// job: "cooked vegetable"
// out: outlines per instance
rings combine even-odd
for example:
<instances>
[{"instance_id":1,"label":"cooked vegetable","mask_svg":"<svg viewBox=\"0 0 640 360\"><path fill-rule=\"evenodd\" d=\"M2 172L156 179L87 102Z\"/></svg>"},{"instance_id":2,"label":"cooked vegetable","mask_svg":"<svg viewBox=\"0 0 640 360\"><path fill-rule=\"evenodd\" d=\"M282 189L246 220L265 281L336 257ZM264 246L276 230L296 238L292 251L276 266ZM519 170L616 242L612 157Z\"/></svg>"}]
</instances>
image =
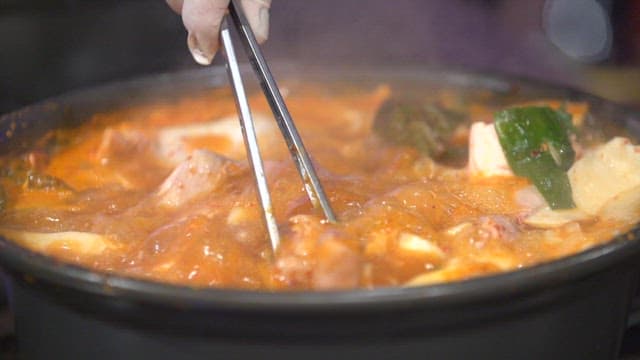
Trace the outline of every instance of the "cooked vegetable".
<instances>
[{"instance_id":1,"label":"cooked vegetable","mask_svg":"<svg viewBox=\"0 0 640 360\"><path fill-rule=\"evenodd\" d=\"M531 226L542 228L556 228L567 224L573 222L585 220L592 216L576 208L570 209L552 210L548 207L544 207L531 215L524 219L524 223Z\"/></svg>"},{"instance_id":2,"label":"cooked vegetable","mask_svg":"<svg viewBox=\"0 0 640 360\"><path fill-rule=\"evenodd\" d=\"M568 173L577 209L563 210L551 210L547 207L540 209L526 218L524 222L533 226L545 228L557 227L571 222L580 221L597 217L634 222L640 214L640 148L634 145L627 139L618 137L611 140L606 144L586 151L583 157L574 163Z\"/></svg>"},{"instance_id":3,"label":"cooked vegetable","mask_svg":"<svg viewBox=\"0 0 640 360\"><path fill-rule=\"evenodd\" d=\"M495 126L503 151L512 170L517 175L529 178L543 196L552 209L563 209L575 207L572 197L571 186L566 172L571 166L575 159L575 153L571 145L568 133L571 127L571 115L561 110L554 110L548 107L530 106L532 107L511 108L498 112L495 116Z\"/></svg>"},{"instance_id":4,"label":"cooked vegetable","mask_svg":"<svg viewBox=\"0 0 640 360\"><path fill-rule=\"evenodd\" d=\"M636 217L640 207L637 194L640 188L640 148L631 144L628 139L618 137L611 140L606 144L586 153L571 169L568 174L574 189L574 197L576 204L581 210L590 214L620 219L631 219Z\"/></svg>"},{"instance_id":5,"label":"cooked vegetable","mask_svg":"<svg viewBox=\"0 0 640 360\"><path fill-rule=\"evenodd\" d=\"M451 135L457 126L464 119L461 114L453 112L435 104L426 104L416 101L389 99L380 106L375 117L373 128L376 133L386 140L394 144L412 146L422 153L437 159L442 157L453 149L449 145Z\"/></svg>"},{"instance_id":6,"label":"cooked vegetable","mask_svg":"<svg viewBox=\"0 0 640 360\"><path fill-rule=\"evenodd\" d=\"M10 238L26 247L36 251L46 251L53 248L57 248L75 252L77 254L81 254L98 255L108 248L116 246L104 236L99 234L83 232L71 231L49 233L24 231L0 228L0 235Z\"/></svg>"},{"instance_id":7,"label":"cooked vegetable","mask_svg":"<svg viewBox=\"0 0 640 360\"><path fill-rule=\"evenodd\" d=\"M0 165L0 177L3 177L18 185L23 186L27 189L50 190L61 190L65 191L74 190L62 180L56 177L46 174L39 170L31 162L28 158L19 158L17 159L12 159Z\"/></svg>"}]
</instances>

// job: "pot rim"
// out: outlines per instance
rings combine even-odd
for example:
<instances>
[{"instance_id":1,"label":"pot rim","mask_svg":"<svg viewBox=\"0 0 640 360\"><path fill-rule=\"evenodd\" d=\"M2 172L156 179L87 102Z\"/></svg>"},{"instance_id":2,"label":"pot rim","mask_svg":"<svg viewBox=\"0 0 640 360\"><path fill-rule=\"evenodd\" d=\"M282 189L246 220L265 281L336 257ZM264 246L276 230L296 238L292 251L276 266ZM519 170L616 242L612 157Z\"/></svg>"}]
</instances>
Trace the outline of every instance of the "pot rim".
<instances>
[{"instance_id":1,"label":"pot rim","mask_svg":"<svg viewBox=\"0 0 640 360\"><path fill-rule=\"evenodd\" d=\"M23 281L36 284L43 283L106 297L169 306L225 309L243 311L315 312L332 311L375 311L391 308L424 307L473 303L477 301L511 297L581 279L604 269L640 257L640 224L636 224L632 229L608 242L573 255L513 271L448 283L414 287L396 287L317 292L303 291L281 291L275 292L212 288L195 288L158 282L95 271L49 257L22 247L0 236L0 264ZM630 113L629 109L596 96L563 86L558 86L545 82L501 74L478 73L466 71L417 68L407 67L374 68L358 67L357 69L331 69L326 73L356 76L371 74L372 68L378 76L406 76L415 80L416 75L448 80L450 84L459 85L458 81L479 84L486 88L504 90L516 84L562 91L567 97L613 105L623 113ZM57 103L71 104L79 98L90 98L94 95L125 93L122 89L143 89L160 84L203 82L201 78L212 79L200 85L218 86L226 80L223 66L199 70L155 75L83 89L37 103L19 110L0 116L0 124L20 119L24 113ZM309 75L309 70L286 65L278 67L290 74Z\"/></svg>"}]
</instances>

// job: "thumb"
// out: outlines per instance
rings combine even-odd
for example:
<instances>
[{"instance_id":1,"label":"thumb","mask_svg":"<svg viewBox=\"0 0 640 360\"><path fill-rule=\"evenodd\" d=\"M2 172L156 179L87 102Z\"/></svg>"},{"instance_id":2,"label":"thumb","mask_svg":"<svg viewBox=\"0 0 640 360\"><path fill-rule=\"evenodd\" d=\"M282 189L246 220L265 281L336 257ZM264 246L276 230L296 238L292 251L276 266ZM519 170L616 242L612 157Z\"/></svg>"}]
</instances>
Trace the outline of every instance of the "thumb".
<instances>
[{"instance_id":1,"label":"thumb","mask_svg":"<svg viewBox=\"0 0 640 360\"><path fill-rule=\"evenodd\" d=\"M269 9L271 4L271 0L242 0L241 3L250 26L253 31L257 41L260 43L264 42L268 38L269 26Z\"/></svg>"},{"instance_id":2,"label":"thumb","mask_svg":"<svg viewBox=\"0 0 640 360\"><path fill-rule=\"evenodd\" d=\"M190 51L195 61L202 65L206 65L210 64L218 48L220 26L222 19L226 12L229 0L184 0L182 6L182 17L184 25L188 32L188 36L187 43Z\"/></svg>"}]
</instances>

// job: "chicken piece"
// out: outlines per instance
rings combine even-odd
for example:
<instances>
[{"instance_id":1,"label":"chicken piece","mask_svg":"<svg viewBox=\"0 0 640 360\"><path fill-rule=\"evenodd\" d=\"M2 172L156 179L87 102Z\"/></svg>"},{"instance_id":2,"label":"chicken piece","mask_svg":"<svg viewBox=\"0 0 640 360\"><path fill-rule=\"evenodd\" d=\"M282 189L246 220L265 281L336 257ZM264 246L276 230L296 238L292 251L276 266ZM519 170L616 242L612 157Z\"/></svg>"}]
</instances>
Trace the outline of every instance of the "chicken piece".
<instances>
[{"instance_id":1,"label":"chicken piece","mask_svg":"<svg viewBox=\"0 0 640 360\"><path fill-rule=\"evenodd\" d=\"M313 289L318 290L333 290L354 288L358 286L360 279L362 261L358 253L351 249L339 238L341 234L325 234L320 240L316 250L316 265L312 273L311 282Z\"/></svg>"},{"instance_id":2,"label":"chicken piece","mask_svg":"<svg viewBox=\"0 0 640 360\"><path fill-rule=\"evenodd\" d=\"M536 187L532 185L523 188L519 190L515 193L515 203L519 206L524 217L528 216L548 206L544 198L536 188Z\"/></svg>"},{"instance_id":3,"label":"chicken piece","mask_svg":"<svg viewBox=\"0 0 640 360\"><path fill-rule=\"evenodd\" d=\"M362 264L362 260L357 251L352 248L350 239L340 232L333 229L326 229L321 219L310 215L297 215L290 218L291 226L283 232L286 237L278 252L275 264L276 277L280 283L289 288L311 288L317 290L331 290L353 288L359 286Z\"/></svg>"},{"instance_id":4,"label":"chicken piece","mask_svg":"<svg viewBox=\"0 0 640 360\"><path fill-rule=\"evenodd\" d=\"M75 253L73 254L92 255L98 255L107 249L115 247L115 244L110 241L106 236L94 233L72 231L56 232L49 233L41 232L32 232L9 229L0 229L0 235L8 238L23 246L35 251L48 253L55 249L61 249Z\"/></svg>"},{"instance_id":5,"label":"chicken piece","mask_svg":"<svg viewBox=\"0 0 640 360\"><path fill-rule=\"evenodd\" d=\"M501 215L489 215L482 216L472 221L467 221L451 227L444 231L445 235L467 238L473 238L479 241L494 240L498 240L502 242L509 242L514 240L520 232L517 225L508 217Z\"/></svg>"},{"instance_id":6,"label":"chicken piece","mask_svg":"<svg viewBox=\"0 0 640 360\"><path fill-rule=\"evenodd\" d=\"M468 170L471 176L514 176L511 170L501 147L494 125L481 122L476 122L472 124L469 137L469 153Z\"/></svg>"},{"instance_id":7,"label":"chicken piece","mask_svg":"<svg viewBox=\"0 0 640 360\"><path fill-rule=\"evenodd\" d=\"M489 216L483 216L478 219L478 233L482 239L495 239L503 241L514 241L520 232L518 228L509 217L498 215L491 215Z\"/></svg>"},{"instance_id":8,"label":"chicken piece","mask_svg":"<svg viewBox=\"0 0 640 360\"><path fill-rule=\"evenodd\" d=\"M156 185L159 179L165 176L168 169L166 165L158 161L153 153L153 140L152 136L138 129L121 126L117 128L111 127L106 128L102 134L101 142L93 156L103 167L85 170L81 168L80 173L85 172L88 179L95 178L100 182L94 186L112 183L118 184L127 189L138 189ZM148 169L144 172L139 172L142 165Z\"/></svg>"},{"instance_id":9,"label":"chicken piece","mask_svg":"<svg viewBox=\"0 0 640 360\"><path fill-rule=\"evenodd\" d=\"M476 259L479 256L484 252L492 254L500 252L511 247L513 242L520 236L521 231L515 222L508 217L501 215L491 215L487 216L482 216L478 218L455 225L445 230L443 234L449 237L445 242L457 249L456 251L471 255Z\"/></svg>"},{"instance_id":10,"label":"chicken piece","mask_svg":"<svg viewBox=\"0 0 640 360\"><path fill-rule=\"evenodd\" d=\"M159 204L162 206L170 208L177 208L198 197L212 192L222 183L229 173L229 168L233 161L206 150L196 150L188 158L175 168L172 172L159 187L155 195Z\"/></svg>"},{"instance_id":11,"label":"chicken piece","mask_svg":"<svg viewBox=\"0 0 640 360\"><path fill-rule=\"evenodd\" d=\"M156 146L156 154L169 164L175 165L184 161L194 149L205 148L235 160L245 159L245 147L239 120L234 116L209 122L187 125L168 127L160 129ZM256 134L264 157L266 155L265 151L269 151L278 135L278 129L275 121L256 113L253 117Z\"/></svg>"},{"instance_id":12,"label":"chicken piece","mask_svg":"<svg viewBox=\"0 0 640 360\"><path fill-rule=\"evenodd\" d=\"M313 258L317 241L322 230L322 226L321 219L308 215L297 215L289 218L290 227L282 229L287 241L283 241L277 255L275 263L275 269L276 275L279 281L288 287L298 287L308 284L310 280L313 263Z\"/></svg>"}]
</instances>

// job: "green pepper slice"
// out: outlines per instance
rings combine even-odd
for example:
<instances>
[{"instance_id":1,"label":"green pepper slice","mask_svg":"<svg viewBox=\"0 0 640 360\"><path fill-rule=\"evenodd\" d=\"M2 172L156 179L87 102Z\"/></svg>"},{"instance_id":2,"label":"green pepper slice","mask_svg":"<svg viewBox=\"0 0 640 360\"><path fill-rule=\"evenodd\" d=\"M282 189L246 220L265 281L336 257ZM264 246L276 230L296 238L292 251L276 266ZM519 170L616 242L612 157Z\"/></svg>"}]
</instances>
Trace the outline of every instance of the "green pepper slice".
<instances>
[{"instance_id":1,"label":"green pepper slice","mask_svg":"<svg viewBox=\"0 0 640 360\"><path fill-rule=\"evenodd\" d=\"M512 170L516 175L528 178L536 187L545 199L551 209L566 209L575 207L572 197L571 186L566 172L574 162L575 156L568 134L571 129L571 115L562 110L556 110L543 106L529 106L506 109L495 114L495 126L502 149Z\"/></svg>"}]
</instances>

